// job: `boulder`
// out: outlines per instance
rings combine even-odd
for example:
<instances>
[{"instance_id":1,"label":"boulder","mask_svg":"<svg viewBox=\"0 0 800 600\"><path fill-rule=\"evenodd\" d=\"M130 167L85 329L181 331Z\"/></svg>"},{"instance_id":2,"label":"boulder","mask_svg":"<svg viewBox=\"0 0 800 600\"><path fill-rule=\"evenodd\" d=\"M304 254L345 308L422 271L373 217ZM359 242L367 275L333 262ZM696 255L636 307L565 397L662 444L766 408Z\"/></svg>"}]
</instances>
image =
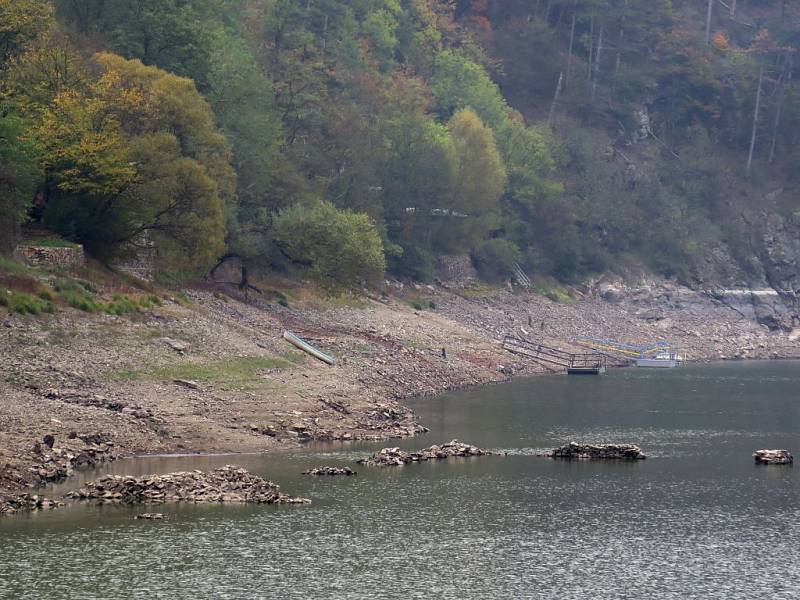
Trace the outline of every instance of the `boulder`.
<instances>
[{"instance_id":1,"label":"boulder","mask_svg":"<svg viewBox=\"0 0 800 600\"><path fill-rule=\"evenodd\" d=\"M793 463L793 456L788 450L782 449L762 449L756 451L753 455L756 464L774 465L784 465Z\"/></svg>"}]
</instances>

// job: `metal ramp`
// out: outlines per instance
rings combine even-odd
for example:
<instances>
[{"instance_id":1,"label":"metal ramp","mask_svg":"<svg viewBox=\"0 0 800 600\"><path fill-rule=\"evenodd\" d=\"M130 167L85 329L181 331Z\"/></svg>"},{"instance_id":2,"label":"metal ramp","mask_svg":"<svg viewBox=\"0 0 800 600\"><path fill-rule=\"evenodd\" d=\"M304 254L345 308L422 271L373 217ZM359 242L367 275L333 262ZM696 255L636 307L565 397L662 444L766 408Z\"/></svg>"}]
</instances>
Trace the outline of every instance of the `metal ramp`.
<instances>
[{"instance_id":1,"label":"metal ramp","mask_svg":"<svg viewBox=\"0 0 800 600\"><path fill-rule=\"evenodd\" d=\"M506 351L529 358L553 371L564 370L569 374L600 374L606 371L606 357L599 353L572 353L540 343L514 336L506 335L502 345Z\"/></svg>"}]
</instances>

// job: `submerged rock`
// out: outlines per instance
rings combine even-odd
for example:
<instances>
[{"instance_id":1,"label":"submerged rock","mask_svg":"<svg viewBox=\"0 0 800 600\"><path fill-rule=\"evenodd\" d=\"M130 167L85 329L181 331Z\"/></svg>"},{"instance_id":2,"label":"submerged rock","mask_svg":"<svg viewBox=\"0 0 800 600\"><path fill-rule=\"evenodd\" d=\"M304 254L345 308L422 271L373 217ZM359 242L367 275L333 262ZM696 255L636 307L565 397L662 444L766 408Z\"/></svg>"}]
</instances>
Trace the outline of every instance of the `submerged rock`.
<instances>
[{"instance_id":1,"label":"submerged rock","mask_svg":"<svg viewBox=\"0 0 800 600\"><path fill-rule=\"evenodd\" d=\"M753 455L756 464L776 464L780 465L791 464L793 463L793 456L788 450L782 449L762 449L756 451Z\"/></svg>"},{"instance_id":2,"label":"submerged rock","mask_svg":"<svg viewBox=\"0 0 800 600\"><path fill-rule=\"evenodd\" d=\"M453 440L441 445L434 445L419 451L409 453L401 450L397 447L385 448L369 457L356 461L367 466L398 466L413 462L422 462L430 460L439 460L454 457L483 456L492 453L472 445Z\"/></svg>"},{"instance_id":3,"label":"submerged rock","mask_svg":"<svg viewBox=\"0 0 800 600\"><path fill-rule=\"evenodd\" d=\"M555 449L545 454L546 457L554 458L588 460L602 459L621 460L641 460L646 458L639 446L631 444L582 444L571 442L570 443Z\"/></svg>"},{"instance_id":4,"label":"submerged rock","mask_svg":"<svg viewBox=\"0 0 800 600\"><path fill-rule=\"evenodd\" d=\"M320 467L317 467L304 471L302 475L322 476L326 475L331 476L336 476L343 475L348 476L357 475L357 472L349 467L343 467L324 466Z\"/></svg>"},{"instance_id":5,"label":"submerged rock","mask_svg":"<svg viewBox=\"0 0 800 600\"><path fill-rule=\"evenodd\" d=\"M78 500L94 500L102 502L121 503L148 502L155 503L173 502L226 503L304 504L311 503L308 499L292 497L280 492L278 485L260 478L237 466L229 465L207 473L200 471L184 472L140 477L107 475L77 490L68 493L65 497Z\"/></svg>"},{"instance_id":6,"label":"submerged rock","mask_svg":"<svg viewBox=\"0 0 800 600\"><path fill-rule=\"evenodd\" d=\"M7 496L0 495L0 515L7 514L13 514L19 512L38 510L49 510L64 506L64 503L51 500L44 496L36 495L26 494L18 494Z\"/></svg>"}]
</instances>

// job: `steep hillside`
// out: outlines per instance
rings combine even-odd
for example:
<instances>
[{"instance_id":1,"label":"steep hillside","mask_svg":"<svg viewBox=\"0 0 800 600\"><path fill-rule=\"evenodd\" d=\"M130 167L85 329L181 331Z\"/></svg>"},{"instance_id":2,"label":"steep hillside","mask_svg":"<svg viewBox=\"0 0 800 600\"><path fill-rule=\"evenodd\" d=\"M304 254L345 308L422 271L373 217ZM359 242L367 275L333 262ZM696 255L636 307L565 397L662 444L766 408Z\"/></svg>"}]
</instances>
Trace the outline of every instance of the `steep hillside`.
<instances>
[{"instance_id":1,"label":"steep hillside","mask_svg":"<svg viewBox=\"0 0 800 600\"><path fill-rule=\"evenodd\" d=\"M796 234L798 101L793 74L800 16L797 6L780 0L719 1L659 0L526 1L520 0L312 0L174 0L137 5L114 0L21 0L3 3L0 140L3 228L12 235L25 220L41 221L104 260L129 254L146 245L156 248L159 278L176 281L207 272L221 257L235 255L251 270L264 268L308 274L333 291L381 282L382 272L430 281L437 257L446 254L470 255L484 278L499 281L513 277L515 262L533 277L575 282L598 272L629 274L642 268L692 284L797 289L794 248L787 244Z\"/></svg>"}]
</instances>

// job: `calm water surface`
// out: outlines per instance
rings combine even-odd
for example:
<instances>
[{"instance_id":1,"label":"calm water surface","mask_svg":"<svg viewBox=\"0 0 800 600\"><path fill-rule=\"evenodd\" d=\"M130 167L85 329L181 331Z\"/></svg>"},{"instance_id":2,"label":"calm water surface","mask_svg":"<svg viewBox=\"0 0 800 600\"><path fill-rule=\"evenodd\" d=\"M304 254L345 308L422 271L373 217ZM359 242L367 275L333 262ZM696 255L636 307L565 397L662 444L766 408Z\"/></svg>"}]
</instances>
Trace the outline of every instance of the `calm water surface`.
<instances>
[{"instance_id":1,"label":"calm water surface","mask_svg":"<svg viewBox=\"0 0 800 600\"><path fill-rule=\"evenodd\" d=\"M446 461L388 469L361 469L352 478L305 478L299 472L317 464L346 464L380 446L362 445L308 448L304 452L279 456L150 458L115 463L108 471L137 474L212 467L233 462L280 483L285 491L314 499L308 507L158 506L171 517L166 523L131 520L143 507L73 507L60 511L7 518L0 521L0 598L93 599L118 598L477 598L800 599L800 470L796 467L755 467L750 454L759 447L786 447L800 453L800 363L777 362L690 366L671 371L623 369L600 377L544 377L446 395L414 405L432 433L400 445L417 448L454 438L509 453L505 456ZM651 458L634 464L548 461L533 454L571 440L635 442Z\"/></svg>"}]
</instances>

